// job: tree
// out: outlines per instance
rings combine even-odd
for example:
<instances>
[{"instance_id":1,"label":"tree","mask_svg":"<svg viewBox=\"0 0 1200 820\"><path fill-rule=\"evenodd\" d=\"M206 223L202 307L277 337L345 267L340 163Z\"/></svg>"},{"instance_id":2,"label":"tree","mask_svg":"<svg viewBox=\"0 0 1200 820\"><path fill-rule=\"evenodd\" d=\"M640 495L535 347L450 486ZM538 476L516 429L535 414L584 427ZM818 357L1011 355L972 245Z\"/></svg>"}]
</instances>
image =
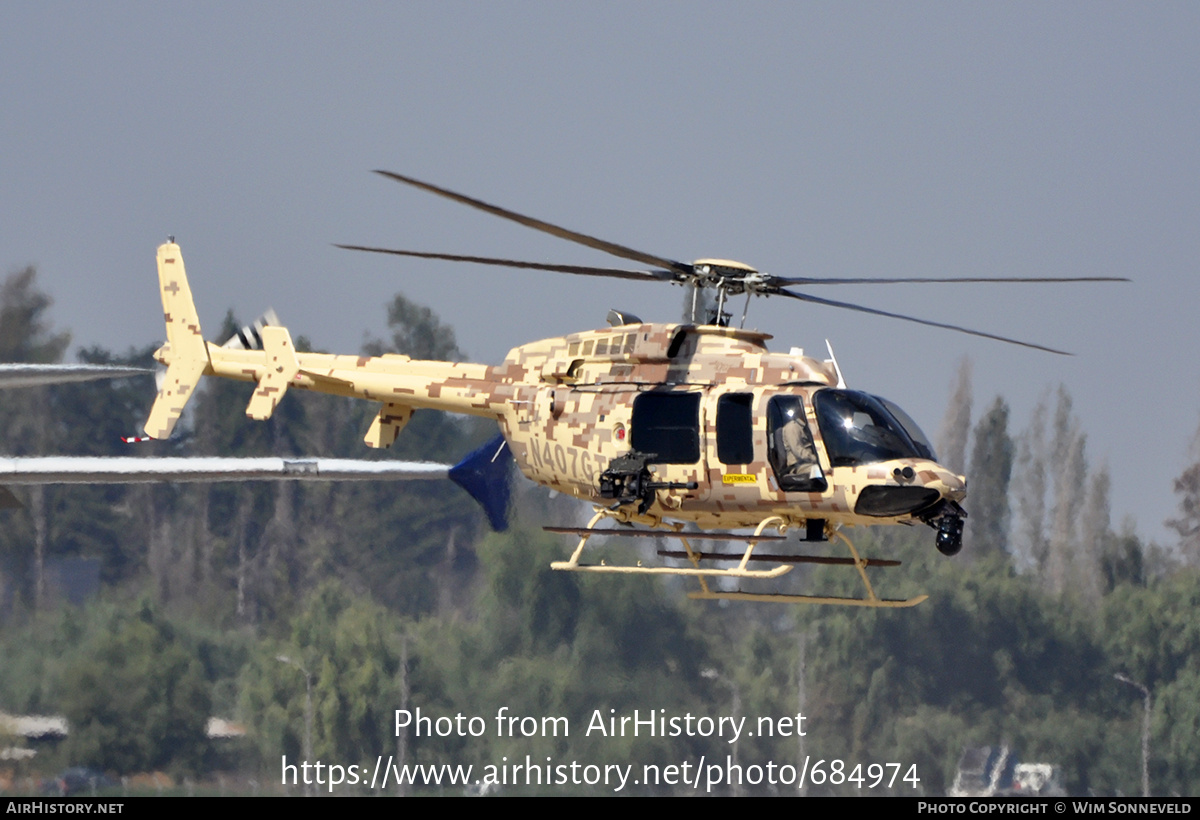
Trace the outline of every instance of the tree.
<instances>
[{"instance_id":1,"label":"tree","mask_svg":"<svg viewBox=\"0 0 1200 820\"><path fill-rule=\"evenodd\" d=\"M1008 548L1009 508L1008 493L1016 447L1008 432L1009 407L998 395L991 407L975 428L969 489L970 513L967 524L971 550L976 553L1001 552Z\"/></svg>"},{"instance_id":2,"label":"tree","mask_svg":"<svg viewBox=\"0 0 1200 820\"><path fill-rule=\"evenodd\" d=\"M307 697L312 697L312 752L323 760L354 759L388 753L394 744L393 711L398 700L399 666L399 620L361 594L354 594L339 582L329 581L308 595L303 610L292 619L289 638L284 642L264 641L243 675L242 714L251 725L263 760L277 762L281 752L292 758L303 757Z\"/></svg>"},{"instance_id":3,"label":"tree","mask_svg":"<svg viewBox=\"0 0 1200 820\"><path fill-rule=\"evenodd\" d=\"M1127 518L1123 524L1120 533L1110 533L1106 543L1106 548L1101 554L1101 570L1104 582L1103 593L1108 594L1121 584L1126 583L1141 586L1147 582L1147 578L1145 549L1141 539L1137 536L1131 519Z\"/></svg>"},{"instance_id":4,"label":"tree","mask_svg":"<svg viewBox=\"0 0 1200 820\"><path fill-rule=\"evenodd\" d=\"M1116 536L1111 529L1110 507L1109 498L1111 479L1106 465L1102 465L1098 470L1093 471L1088 484L1079 527L1079 544L1076 553L1076 567L1082 592L1087 599L1094 602L1110 588L1115 567L1114 558L1121 547Z\"/></svg>"},{"instance_id":5,"label":"tree","mask_svg":"<svg viewBox=\"0 0 1200 820\"><path fill-rule=\"evenodd\" d=\"M1179 534L1179 550L1186 562L1194 566L1200 566L1200 430L1198 430L1190 449L1192 464L1174 481L1174 489L1179 498L1180 517L1166 521L1167 525Z\"/></svg>"},{"instance_id":6,"label":"tree","mask_svg":"<svg viewBox=\"0 0 1200 820\"><path fill-rule=\"evenodd\" d=\"M440 322L439 318L430 308L414 303L398 292L388 307L388 325L392 332L391 344L376 340L367 343L363 350L369 355L379 355L390 352L399 353L423 360L446 361L461 361L466 355L458 348L453 328Z\"/></svg>"},{"instance_id":7,"label":"tree","mask_svg":"<svg viewBox=\"0 0 1200 820\"><path fill-rule=\"evenodd\" d=\"M1082 588L1086 594L1099 589L1098 568L1094 548L1082 542L1082 521L1088 482L1088 468L1086 454L1086 435L1078 418L1073 412L1073 402L1065 387L1059 385L1050 450L1054 500L1052 511L1046 576L1052 590L1062 592L1069 588Z\"/></svg>"},{"instance_id":8,"label":"tree","mask_svg":"<svg viewBox=\"0 0 1200 820\"><path fill-rule=\"evenodd\" d=\"M938 449L941 459L941 463L960 474L965 472L967 447L970 430L972 406L971 363L970 358L964 357L961 361L952 386L951 397L938 435Z\"/></svg>"},{"instance_id":9,"label":"tree","mask_svg":"<svg viewBox=\"0 0 1200 820\"><path fill-rule=\"evenodd\" d=\"M1017 510L1019 521L1013 541L1014 551L1025 563L1040 572L1045 565L1048 555L1048 544L1045 531L1047 476L1045 433L1046 402L1044 397L1035 407L1029 425L1020 437L1018 446L1017 471L1021 478L1016 487Z\"/></svg>"},{"instance_id":10,"label":"tree","mask_svg":"<svg viewBox=\"0 0 1200 820\"><path fill-rule=\"evenodd\" d=\"M1059 386L1049 432L1047 432L1048 400L1044 399L1037 405L1029 426L1021 438L1017 458L1017 472L1022 477L1015 490L1020 521L1014 538L1019 554L1029 560L1051 590L1060 593L1068 589L1082 590L1085 597L1094 598L1103 585L1099 557L1104 545L1088 542L1103 532L1107 538L1107 482L1105 478L1089 480L1085 434L1078 418L1073 411L1073 402L1065 387ZM1093 515L1095 519L1084 523L1087 515Z\"/></svg>"},{"instance_id":11,"label":"tree","mask_svg":"<svg viewBox=\"0 0 1200 820\"><path fill-rule=\"evenodd\" d=\"M1200 669L1186 669L1173 681L1158 692L1153 707L1155 711L1153 733L1159 741L1157 755L1164 761L1165 792L1195 794L1196 785L1200 780Z\"/></svg>"},{"instance_id":12,"label":"tree","mask_svg":"<svg viewBox=\"0 0 1200 820\"><path fill-rule=\"evenodd\" d=\"M61 688L61 707L70 724L68 756L79 764L126 773L159 769L173 766L196 770L206 751L205 725L212 710L209 691L200 662L187 648L170 622L159 615L148 599L143 599L133 611L117 610L108 614L74 661L66 668Z\"/></svg>"},{"instance_id":13,"label":"tree","mask_svg":"<svg viewBox=\"0 0 1200 820\"><path fill-rule=\"evenodd\" d=\"M49 328L46 313L52 302L51 298L36 286L36 269L30 266L9 276L0 289L0 362L54 363L60 360L70 341L69 333L54 334ZM25 519L3 536L0 545L8 572L19 578L29 561L33 570L33 601L36 608L41 605L44 592L44 568L48 537L45 489L39 486L28 491L28 512L21 516ZM39 387L20 391L0 404L0 428L6 437L4 450L10 454L21 455L39 452L47 440L47 421L44 409L47 399L46 389ZM33 542L33 554L29 557L27 545Z\"/></svg>"},{"instance_id":14,"label":"tree","mask_svg":"<svg viewBox=\"0 0 1200 820\"><path fill-rule=\"evenodd\" d=\"M52 298L36 287L36 269L31 266L11 274L0 288L0 361L11 362L51 363L60 361L70 341L70 333L51 333L45 314L52 303Z\"/></svg>"}]
</instances>

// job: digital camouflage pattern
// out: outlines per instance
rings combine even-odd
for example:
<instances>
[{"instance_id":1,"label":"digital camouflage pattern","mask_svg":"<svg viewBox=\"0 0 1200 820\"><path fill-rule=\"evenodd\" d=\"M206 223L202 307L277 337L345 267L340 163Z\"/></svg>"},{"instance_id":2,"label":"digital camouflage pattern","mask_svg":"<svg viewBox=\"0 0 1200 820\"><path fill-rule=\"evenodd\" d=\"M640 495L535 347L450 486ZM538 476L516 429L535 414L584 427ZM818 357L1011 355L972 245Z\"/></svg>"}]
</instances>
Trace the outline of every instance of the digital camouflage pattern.
<instances>
[{"instance_id":1,"label":"digital camouflage pattern","mask_svg":"<svg viewBox=\"0 0 1200 820\"><path fill-rule=\"evenodd\" d=\"M831 526L892 524L913 521L913 515L866 516L855 513L862 491L869 487L914 487L932 490L940 501L959 503L965 497L965 479L930 459L908 458L856 466L832 466L813 410L813 394L838 384L834 362L767 351L767 334L724 327L681 324L637 324L578 333L519 346L499 366L415 360L403 355L361 356L296 352L286 327L263 327L261 351L226 348L203 340L178 246L172 242L158 248L158 266L168 339L155 357L169 368L145 429L152 438L168 437L202 374L255 382L258 386L246 411L250 419L268 419L288 389L305 389L374 401L380 408L364 439L370 447L391 446L416 409L429 408L496 419L522 472L530 479L558 491L600 504L599 478L613 459L629 453L634 399L648 391L699 393L700 458L693 464L654 464L655 481L696 485L695 489L659 489L645 514L628 504L613 509L612 518L653 526L686 521L704 529L752 527L773 516L792 528L816 518ZM801 395L826 488L823 492L784 492L768 459L767 406L772 396ZM726 465L717 458L716 408L724 394L751 395L753 461Z\"/></svg>"}]
</instances>

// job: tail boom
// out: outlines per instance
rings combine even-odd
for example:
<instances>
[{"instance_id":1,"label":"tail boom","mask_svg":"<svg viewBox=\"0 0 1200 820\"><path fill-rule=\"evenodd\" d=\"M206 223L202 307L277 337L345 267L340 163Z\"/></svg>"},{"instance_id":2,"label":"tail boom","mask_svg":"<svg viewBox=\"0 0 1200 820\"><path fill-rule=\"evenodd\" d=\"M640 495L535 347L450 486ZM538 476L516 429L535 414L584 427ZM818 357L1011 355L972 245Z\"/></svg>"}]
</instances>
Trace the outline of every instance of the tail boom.
<instances>
[{"instance_id":1,"label":"tail boom","mask_svg":"<svg viewBox=\"0 0 1200 820\"><path fill-rule=\"evenodd\" d=\"M515 397L515 386L495 376L493 367L477 364L414 360L405 355L389 354L374 357L297 352L287 328L265 324L259 329L262 350L223 346L204 341L178 245L171 241L158 248L158 274L168 341L154 356L168 368L144 431L155 440L169 437L202 376L209 375L258 383L246 411L250 419L267 420L288 389L302 389L380 402L381 408L365 439L373 447L389 447L416 409L425 408L502 419Z\"/></svg>"}]
</instances>

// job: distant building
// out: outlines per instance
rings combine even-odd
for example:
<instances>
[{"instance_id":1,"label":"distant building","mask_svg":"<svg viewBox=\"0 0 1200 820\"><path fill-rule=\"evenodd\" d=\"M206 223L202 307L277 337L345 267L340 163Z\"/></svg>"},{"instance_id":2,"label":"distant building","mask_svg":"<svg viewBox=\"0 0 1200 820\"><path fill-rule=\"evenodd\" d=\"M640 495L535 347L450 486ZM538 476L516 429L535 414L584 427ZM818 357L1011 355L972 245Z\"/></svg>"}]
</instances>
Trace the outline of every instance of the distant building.
<instances>
[{"instance_id":1,"label":"distant building","mask_svg":"<svg viewBox=\"0 0 1200 820\"><path fill-rule=\"evenodd\" d=\"M1005 744L1001 746L969 747L964 749L958 765L955 780L948 793L952 797L981 797L1008 793L1012 788L1016 757Z\"/></svg>"},{"instance_id":2,"label":"distant building","mask_svg":"<svg viewBox=\"0 0 1200 820\"><path fill-rule=\"evenodd\" d=\"M37 750L28 746L59 742L67 736L68 730L66 718L60 716L14 715L0 712L0 760L14 762L30 759L37 754ZM10 743L21 743L30 745L7 745Z\"/></svg>"},{"instance_id":3,"label":"distant building","mask_svg":"<svg viewBox=\"0 0 1200 820\"><path fill-rule=\"evenodd\" d=\"M0 711L0 760L23 760L35 756L37 751L26 747L6 745L9 740L31 744L53 743L65 739L69 733L68 720L63 716L23 715L11 715ZM206 736L213 740L230 740L246 737L247 731L244 725L224 718L210 717L206 725Z\"/></svg>"},{"instance_id":4,"label":"distant building","mask_svg":"<svg viewBox=\"0 0 1200 820\"><path fill-rule=\"evenodd\" d=\"M1018 763L1017 756L1007 745L964 748L953 784L949 790L948 797L1026 796L1033 797L1062 796L1066 793L1062 787L1060 767L1044 763Z\"/></svg>"}]
</instances>

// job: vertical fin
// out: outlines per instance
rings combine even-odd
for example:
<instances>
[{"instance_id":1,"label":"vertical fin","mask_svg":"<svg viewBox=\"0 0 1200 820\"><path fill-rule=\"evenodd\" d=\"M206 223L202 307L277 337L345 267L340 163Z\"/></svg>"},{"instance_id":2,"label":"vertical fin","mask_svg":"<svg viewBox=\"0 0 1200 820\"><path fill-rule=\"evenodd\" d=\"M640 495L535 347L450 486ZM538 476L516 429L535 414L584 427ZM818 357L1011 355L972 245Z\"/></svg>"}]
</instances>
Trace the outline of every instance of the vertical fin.
<instances>
[{"instance_id":1,"label":"vertical fin","mask_svg":"<svg viewBox=\"0 0 1200 820\"><path fill-rule=\"evenodd\" d=\"M166 326L167 342L156 355L168 368L145 427L145 432L153 438L162 439L169 437L195 387L209 365L207 346L202 336L198 317L189 287L179 246L170 242L159 247L157 254L158 273Z\"/></svg>"}]
</instances>

